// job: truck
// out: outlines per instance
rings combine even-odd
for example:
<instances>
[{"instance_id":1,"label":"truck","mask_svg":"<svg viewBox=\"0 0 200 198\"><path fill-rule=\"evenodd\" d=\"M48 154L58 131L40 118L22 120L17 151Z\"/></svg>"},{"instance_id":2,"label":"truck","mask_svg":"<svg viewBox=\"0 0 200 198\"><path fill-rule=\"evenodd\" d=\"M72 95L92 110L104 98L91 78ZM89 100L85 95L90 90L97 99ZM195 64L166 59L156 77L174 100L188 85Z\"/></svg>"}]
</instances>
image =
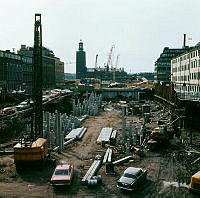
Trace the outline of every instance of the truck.
<instances>
[{"instance_id":1,"label":"truck","mask_svg":"<svg viewBox=\"0 0 200 198\"><path fill-rule=\"evenodd\" d=\"M28 164L31 165L40 164L44 162L48 157L48 146L47 139L42 138L38 138L37 140L31 143L28 143L24 141L18 142L14 147L14 162L17 168Z\"/></svg>"}]
</instances>

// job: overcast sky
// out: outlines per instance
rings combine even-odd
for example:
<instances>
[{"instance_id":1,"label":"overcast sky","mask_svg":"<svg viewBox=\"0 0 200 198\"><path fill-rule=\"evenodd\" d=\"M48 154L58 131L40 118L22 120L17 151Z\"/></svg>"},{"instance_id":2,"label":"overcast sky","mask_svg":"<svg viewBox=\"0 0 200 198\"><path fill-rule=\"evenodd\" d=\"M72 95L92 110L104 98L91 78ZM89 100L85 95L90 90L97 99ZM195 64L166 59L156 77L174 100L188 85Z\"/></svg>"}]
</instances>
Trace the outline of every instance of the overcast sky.
<instances>
[{"instance_id":1,"label":"overcast sky","mask_svg":"<svg viewBox=\"0 0 200 198\"><path fill-rule=\"evenodd\" d=\"M66 63L72 62L74 64L65 64L65 72L75 73L75 57L80 39L83 40L86 57L87 67L94 67L96 54L98 54L98 66L103 66L107 61L110 48L115 45L114 55L116 60L117 54L120 54L119 63L119 67L123 67L128 73L143 72L152 72L154 69L154 63L159 56L165 46L172 48L180 48L183 44L183 34L185 33L193 39L187 42L188 46L194 45L200 41L199 36L200 35L199 20L200 0L0 0L0 41L0 50L13 49L18 50L23 43L29 46L33 45L34 13L42 13L43 45L53 50L56 56Z\"/></svg>"}]
</instances>

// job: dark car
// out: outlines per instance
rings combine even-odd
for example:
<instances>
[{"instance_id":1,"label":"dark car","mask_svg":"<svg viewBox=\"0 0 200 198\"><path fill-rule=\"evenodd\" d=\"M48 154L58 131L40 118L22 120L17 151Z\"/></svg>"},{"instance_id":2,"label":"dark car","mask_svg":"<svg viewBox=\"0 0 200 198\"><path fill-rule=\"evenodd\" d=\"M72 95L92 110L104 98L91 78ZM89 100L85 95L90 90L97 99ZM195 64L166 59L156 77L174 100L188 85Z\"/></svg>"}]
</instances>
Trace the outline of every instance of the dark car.
<instances>
[{"instance_id":1,"label":"dark car","mask_svg":"<svg viewBox=\"0 0 200 198\"><path fill-rule=\"evenodd\" d=\"M73 174L73 165L69 164L61 164L57 165L51 178L51 182L50 180L51 185L55 186L66 185L71 185Z\"/></svg>"},{"instance_id":2,"label":"dark car","mask_svg":"<svg viewBox=\"0 0 200 198\"><path fill-rule=\"evenodd\" d=\"M147 174L147 170L144 170L140 168L139 168L130 167L126 169L123 174L120 178L117 183L117 187L121 189L131 191L135 190L138 186L139 185L145 180L146 180Z\"/></svg>"}]
</instances>

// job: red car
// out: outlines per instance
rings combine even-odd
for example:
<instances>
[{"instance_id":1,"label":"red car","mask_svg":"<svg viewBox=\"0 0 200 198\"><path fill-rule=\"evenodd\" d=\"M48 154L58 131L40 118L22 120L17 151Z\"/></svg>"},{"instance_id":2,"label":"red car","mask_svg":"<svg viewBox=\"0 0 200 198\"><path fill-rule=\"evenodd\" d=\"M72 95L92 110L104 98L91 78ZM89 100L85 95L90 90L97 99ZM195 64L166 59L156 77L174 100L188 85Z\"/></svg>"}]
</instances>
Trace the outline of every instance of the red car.
<instances>
[{"instance_id":1,"label":"red car","mask_svg":"<svg viewBox=\"0 0 200 198\"><path fill-rule=\"evenodd\" d=\"M55 186L60 185L71 185L73 174L73 165L65 164L61 164L57 165L51 178L51 182L50 180L51 185Z\"/></svg>"}]
</instances>

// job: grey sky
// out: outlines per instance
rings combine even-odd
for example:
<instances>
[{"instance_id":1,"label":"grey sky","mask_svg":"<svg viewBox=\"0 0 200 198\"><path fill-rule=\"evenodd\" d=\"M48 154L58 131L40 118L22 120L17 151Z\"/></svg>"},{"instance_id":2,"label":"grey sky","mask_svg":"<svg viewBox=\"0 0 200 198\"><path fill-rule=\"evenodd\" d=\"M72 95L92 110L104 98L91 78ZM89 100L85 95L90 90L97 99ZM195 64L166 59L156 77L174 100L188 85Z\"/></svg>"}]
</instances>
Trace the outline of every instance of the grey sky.
<instances>
[{"instance_id":1,"label":"grey sky","mask_svg":"<svg viewBox=\"0 0 200 198\"><path fill-rule=\"evenodd\" d=\"M75 62L75 54L78 47L79 39L83 40L87 58L87 67L94 67L96 54L99 54L98 63L102 68L104 63L107 62L109 50L114 43L115 47L115 56L120 53L119 63L119 67L124 67L127 72L140 72L153 71L154 67L154 63L165 46L176 48L182 47L183 43L183 34L186 33L187 37L191 37L193 41L187 41L187 45L195 45L199 40L199 18L200 0L0 0L0 22L1 26L0 37L0 50L13 49L19 50L21 44L33 46L34 13L42 13L43 37L43 44L54 51L55 55L65 62ZM65 72L75 72L75 64L67 64L65 67Z\"/></svg>"}]
</instances>

